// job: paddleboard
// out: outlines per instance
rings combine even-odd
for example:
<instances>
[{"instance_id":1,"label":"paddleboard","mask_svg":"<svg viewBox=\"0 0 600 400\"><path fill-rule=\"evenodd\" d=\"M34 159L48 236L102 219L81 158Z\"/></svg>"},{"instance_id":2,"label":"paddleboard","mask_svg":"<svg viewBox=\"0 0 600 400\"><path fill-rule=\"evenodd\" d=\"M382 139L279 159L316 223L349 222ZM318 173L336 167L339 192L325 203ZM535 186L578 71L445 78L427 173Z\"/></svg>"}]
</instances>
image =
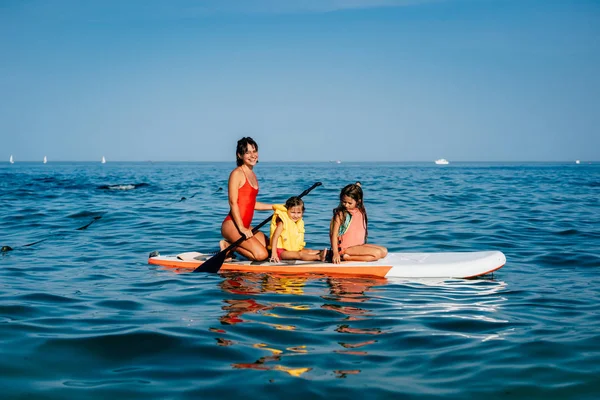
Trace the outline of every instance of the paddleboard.
<instances>
[{"instance_id":1,"label":"paddleboard","mask_svg":"<svg viewBox=\"0 0 600 400\"><path fill-rule=\"evenodd\" d=\"M219 272L243 272L289 274L297 275L306 274L341 275L387 277L414 278L471 278L488 274L500 269L506 262L506 256L501 251L479 251L477 252L443 252L421 253L389 253L385 258L372 262L355 262L347 261L337 264L312 261L306 261L286 260L279 263L248 261L250 260L226 261L222 266ZM155 252L149 256L148 263L167 267L194 270L212 255L195 252L182 253L174 256L162 256Z\"/></svg>"}]
</instances>

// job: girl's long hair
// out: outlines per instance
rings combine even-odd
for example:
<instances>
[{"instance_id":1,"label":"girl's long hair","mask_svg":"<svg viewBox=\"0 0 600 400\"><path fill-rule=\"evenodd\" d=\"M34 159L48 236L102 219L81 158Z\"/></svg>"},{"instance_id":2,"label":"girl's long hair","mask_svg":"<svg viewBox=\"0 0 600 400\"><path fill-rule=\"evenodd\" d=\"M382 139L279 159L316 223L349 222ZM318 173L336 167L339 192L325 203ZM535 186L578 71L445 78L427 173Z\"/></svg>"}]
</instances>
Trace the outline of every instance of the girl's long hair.
<instances>
[{"instance_id":1,"label":"girl's long hair","mask_svg":"<svg viewBox=\"0 0 600 400\"><path fill-rule=\"evenodd\" d=\"M236 162L237 166L241 166L243 163L242 157L245 153L247 151L248 145L253 145L257 152L258 150L258 146L256 142L250 137L244 137L237 141L236 156Z\"/></svg>"},{"instance_id":2,"label":"girl's long hair","mask_svg":"<svg viewBox=\"0 0 600 400\"><path fill-rule=\"evenodd\" d=\"M365 243L367 243L368 231L368 219L366 209L364 206L363 197L363 193L360 182L356 182L355 184L350 184L346 186L341 190L340 195L340 201L339 206L333 209L333 217L339 216L343 222L345 218L349 213L343 205L342 200L346 195L356 201L356 206L363 215L364 216L365 238ZM330 227L330 231L333 224L333 218Z\"/></svg>"}]
</instances>

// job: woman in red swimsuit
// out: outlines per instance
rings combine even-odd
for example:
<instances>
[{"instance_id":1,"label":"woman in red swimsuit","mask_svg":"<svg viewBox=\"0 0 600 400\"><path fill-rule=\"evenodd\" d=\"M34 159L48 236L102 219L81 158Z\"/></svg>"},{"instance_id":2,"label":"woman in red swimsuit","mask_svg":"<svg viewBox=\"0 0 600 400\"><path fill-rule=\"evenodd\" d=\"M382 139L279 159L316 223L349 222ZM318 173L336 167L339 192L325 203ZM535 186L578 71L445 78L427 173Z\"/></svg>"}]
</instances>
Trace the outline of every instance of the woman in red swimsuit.
<instances>
[{"instance_id":1,"label":"woman in red swimsuit","mask_svg":"<svg viewBox=\"0 0 600 400\"><path fill-rule=\"evenodd\" d=\"M224 240L219 243L222 251L230 244L236 241L244 235L247 239L235 250L248 259L259 261L267 259L269 255L267 248L267 237L260 231L253 235L251 223L255 210L272 210L272 205L255 201L259 190L257 178L253 170L258 160L258 146L252 138L244 137L238 141L236 152L237 167L231 172L228 182L228 195L230 211L222 224L221 231Z\"/></svg>"}]
</instances>

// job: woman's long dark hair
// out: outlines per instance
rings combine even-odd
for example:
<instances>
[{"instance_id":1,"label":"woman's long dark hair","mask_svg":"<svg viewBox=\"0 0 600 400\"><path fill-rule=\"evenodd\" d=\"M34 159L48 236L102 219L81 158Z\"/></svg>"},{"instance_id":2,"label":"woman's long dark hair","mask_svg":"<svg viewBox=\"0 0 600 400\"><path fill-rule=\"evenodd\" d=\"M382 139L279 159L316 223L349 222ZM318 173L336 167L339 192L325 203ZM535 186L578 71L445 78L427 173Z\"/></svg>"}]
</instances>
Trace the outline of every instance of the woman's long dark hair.
<instances>
[{"instance_id":1,"label":"woman's long dark hair","mask_svg":"<svg viewBox=\"0 0 600 400\"><path fill-rule=\"evenodd\" d=\"M338 206L333 211L333 215L343 217L342 222L349 213L343 205L342 200L346 195L356 201L356 206L364 216L365 238L365 243L367 243L368 231L368 219L366 210L364 206L363 197L363 193L360 182L356 182L355 184L350 184L346 186L341 190L340 195L340 202Z\"/></svg>"},{"instance_id":2,"label":"woman's long dark hair","mask_svg":"<svg viewBox=\"0 0 600 400\"><path fill-rule=\"evenodd\" d=\"M257 152L258 150L258 146L256 142L250 137L244 137L237 141L236 156L236 162L237 166L239 166L243 165L243 161L242 158L246 151L247 151L248 145L253 145Z\"/></svg>"}]
</instances>

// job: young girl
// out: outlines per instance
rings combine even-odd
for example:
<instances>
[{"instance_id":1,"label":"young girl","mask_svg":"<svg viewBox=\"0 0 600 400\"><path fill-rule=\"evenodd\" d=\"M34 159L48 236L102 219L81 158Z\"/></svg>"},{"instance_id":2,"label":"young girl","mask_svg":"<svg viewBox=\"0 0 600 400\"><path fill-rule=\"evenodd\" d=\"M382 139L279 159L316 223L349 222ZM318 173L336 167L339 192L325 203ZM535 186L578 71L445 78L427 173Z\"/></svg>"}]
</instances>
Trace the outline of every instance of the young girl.
<instances>
[{"instance_id":1,"label":"young girl","mask_svg":"<svg viewBox=\"0 0 600 400\"><path fill-rule=\"evenodd\" d=\"M274 213L271 223L270 233L271 253L270 261L278 263L282 260L324 261L326 253L326 249L322 251L316 250L305 249L304 234L305 230L303 221L304 203L299 197L294 196L288 199L284 205L273 205Z\"/></svg>"},{"instance_id":2,"label":"young girl","mask_svg":"<svg viewBox=\"0 0 600 400\"><path fill-rule=\"evenodd\" d=\"M338 207L333 210L333 217L330 226L330 235L332 252L330 260L334 263L339 263L342 261L374 261L387 256L387 248L380 246L366 243L368 234L367 226L368 222L367 214L363 201L363 192L360 183L350 184L344 187L340 194L340 203Z\"/></svg>"}]
</instances>

